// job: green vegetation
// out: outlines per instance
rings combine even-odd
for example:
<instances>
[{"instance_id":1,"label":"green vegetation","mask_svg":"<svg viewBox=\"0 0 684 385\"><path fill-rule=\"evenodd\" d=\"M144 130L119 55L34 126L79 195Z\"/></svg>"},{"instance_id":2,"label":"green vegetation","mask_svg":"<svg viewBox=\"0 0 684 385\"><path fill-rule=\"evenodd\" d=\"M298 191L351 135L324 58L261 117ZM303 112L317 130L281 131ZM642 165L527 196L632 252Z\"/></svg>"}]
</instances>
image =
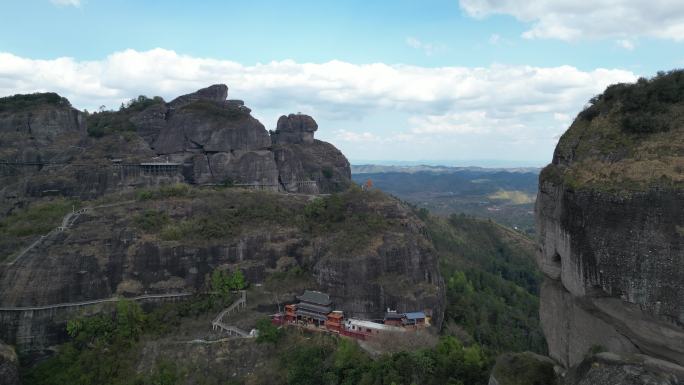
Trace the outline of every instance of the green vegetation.
<instances>
[{"instance_id":1,"label":"green vegetation","mask_svg":"<svg viewBox=\"0 0 684 385\"><path fill-rule=\"evenodd\" d=\"M327 179L330 179L334 176L333 169L330 167L327 166L322 168L322 172L323 176Z\"/></svg>"},{"instance_id":2,"label":"green vegetation","mask_svg":"<svg viewBox=\"0 0 684 385\"><path fill-rule=\"evenodd\" d=\"M314 337L305 343L289 343L290 348L279 353L280 364L286 371L286 384L340 384L379 385L388 384L405 385L413 384L436 385L448 384L475 385L487 383L487 373L486 362L480 349L475 345L465 347L454 337L443 337L435 349L423 349L380 356L377 360L372 360L353 341L323 335Z\"/></svg>"},{"instance_id":3,"label":"green vegetation","mask_svg":"<svg viewBox=\"0 0 684 385\"><path fill-rule=\"evenodd\" d=\"M98 138L115 133L124 133L137 130L130 120L133 114L140 112L149 107L158 104L164 103L164 100L160 97L149 98L142 95L129 101L126 105L122 104L121 108L117 111L101 111L87 115L87 129L89 135Z\"/></svg>"},{"instance_id":4,"label":"green vegetation","mask_svg":"<svg viewBox=\"0 0 684 385\"><path fill-rule=\"evenodd\" d=\"M58 106L71 107L71 105L67 99L55 93L51 92L47 93L19 94L12 96L4 97L0 98L0 113L7 112L13 112L11 113L21 112L28 109L43 105L53 105Z\"/></svg>"},{"instance_id":5,"label":"green vegetation","mask_svg":"<svg viewBox=\"0 0 684 385\"><path fill-rule=\"evenodd\" d=\"M222 270L216 269L212 272L210 284L213 293L226 300L229 298L232 292L245 289L247 287L247 283L241 270L237 270L231 274Z\"/></svg>"},{"instance_id":6,"label":"green vegetation","mask_svg":"<svg viewBox=\"0 0 684 385\"><path fill-rule=\"evenodd\" d=\"M463 215L452 215L446 220L429 216L424 212L418 213L426 220L429 232L440 258L441 269L447 288L447 307L445 317L447 322L452 321L464 328L475 341L480 344L490 358L507 351L522 351L529 350L543 354L547 350L539 324L538 315L538 294L541 277L534 263L534 251L532 241L517 233L488 221L477 219Z\"/></svg>"},{"instance_id":7,"label":"green vegetation","mask_svg":"<svg viewBox=\"0 0 684 385\"><path fill-rule=\"evenodd\" d=\"M329 244L333 251L342 256L369 246L370 242L381 233L392 228L393 223L385 218L374 210L367 210L375 204L381 204L385 198L380 192L365 192L357 187L311 201L303 207L299 204L294 205L283 202L278 195L267 192L249 192L226 188L218 188L211 190L200 190L184 184L179 184L153 189L146 189L137 192L136 196L139 201L161 200L173 198L195 198L191 215L177 219L170 217L167 221L162 213L146 211L136 217L136 222L141 229L150 233L157 233L160 239L166 241L197 241L201 242L231 238L254 226L277 225L298 227L302 232L315 236L328 236L332 239Z\"/></svg>"},{"instance_id":8,"label":"green vegetation","mask_svg":"<svg viewBox=\"0 0 684 385\"><path fill-rule=\"evenodd\" d=\"M557 183L559 178L565 186L574 190L597 191L624 196L652 189L666 189L679 188L684 182L684 161L681 144L684 138L684 70L677 70L666 73L662 72L651 79L640 79L636 84L618 84L608 87L604 93L593 98L587 108L578 117L570 128L561 138L556 150L555 161L542 176L542 181L547 176L553 176L552 182Z\"/></svg>"},{"instance_id":9,"label":"green vegetation","mask_svg":"<svg viewBox=\"0 0 684 385\"><path fill-rule=\"evenodd\" d=\"M258 343L270 343L274 344L279 341L283 334L283 329L279 328L272 324L271 320L268 318L264 318L257 321L256 327L258 334L256 341Z\"/></svg>"},{"instance_id":10,"label":"green vegetation","mask_svg":"<svg viewBox=\"0 0 684 385\"><path fill-rule=\"evenodd\" d=\"M137 303L128 301L118 302L114 313L76 319L68 322L67 331L72 340L61 346L56 354L32 367L24 369L22 375L23 383L27 385L60 385L64 384L77 385L126 385L161 384L169 385L182 384L181 380L186 373L182 366L164 360L158 361L151 374L137 373L136 369L142 338L146 336L162 336L174 333L183 320L218 310L227 303L215 301L212 297L197 297L183 302L165 304L148 313L144 312Z\"/></svg>"},{"instance_id":11,"label":"green vegetation","mask_svg":"<svg viewBox=\"0 0 684 385\"><path fill-rule=\"evenodd\" d=\"M358 186L354 186L345 192L331 195L324 198L318 198L306 206L304 210L303 226L305 230L314 234L325 234L334 233L335 237L331 246L336 253L344 255L368 246L373 237L385 230L390 229L391 223L381 215L371 210L365 209L357 209L364 205L371 205L378 197L379 192L364 192Z\"/></svg>"},{"instance_id":12,"label":"green vegetation","mask_svg":"<svg viewBox=\"0 0 684 385\"><path fill-rule=\"evenodd\" d=\"M161 211L153 210L149 209L144 211L141 213L137 214L134 218L136 225L143 230L149 232L157 232L161 230L165 225L169 223L169 217L165 212Z\"/></svg>"},{"instance_id":13,"label":"green vegetation","mask_svg":"<svg viewBox=\"0 0 684 385\"><path fill-rule=\"evenodd\" d=\"M628 133L639 134L645 134L669 131L673 126L674 121L667 114L671 105L684 102L684 70L675 70L667 72L660 72L652 79L640 78L636 84L617 84L609 86L604 93L595 97L590 100L590 105L579 115L582 119L590 121L602 114L606 114L613 109L618 109L622 117L621 121L623 130Z\"/></svg>"},{"instance_id":14,"label":"green vegetation","mask_svg":"<svg viewBox=\"0 0 684 385\"><path fill-rule=\"evenodd\" d=\"M137 191L136 196L137 200L141 201L152 200L159 200L171 198L180 198L193 197L194 190L189 185L182 183L163 186L156 189L142 189Z\"/></svg>"}]
</instances>

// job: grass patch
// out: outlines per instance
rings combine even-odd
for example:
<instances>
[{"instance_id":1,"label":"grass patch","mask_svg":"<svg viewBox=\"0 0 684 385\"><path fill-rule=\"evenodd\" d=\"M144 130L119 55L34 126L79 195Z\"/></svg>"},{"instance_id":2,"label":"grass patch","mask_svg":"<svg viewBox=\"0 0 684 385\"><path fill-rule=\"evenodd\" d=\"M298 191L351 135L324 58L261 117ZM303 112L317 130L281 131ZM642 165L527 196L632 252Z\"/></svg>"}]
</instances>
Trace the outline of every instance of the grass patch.
<instances>
[{"instance_id":1,"label":"grass patch","mask_svg":"<svg viewBox=\"0 0 684 385\"><path fill-rule=\"evenodd\" d=\"M138 214L134 217L134 221L138 227L147 232L159 232L165 225L169 223L169 217L165 212L161 211L154 210L148 209Z\"/></svg>"},{"instance_id":2,"label":"grass patch","mask_svg":"<svg viewBox=\"0 0 684 385\"><path fill-rule=\"evenodd\" d=\"M169 185L154 189L145 189L139 190L136 194L136 199L140 201L155 200L161 200L171 198L184 198L196 196L196 190L184 183L177 183L175 184Z\"/></svg>"},{"instance_id":3,"label":"grass patch","mask_svg":"<svg viewBox=\"0 0 684 385\"><path fill-rule=\"evenodd\" d=\"M391 227L392 223L384 217L370 208L374 201L376 192L365 192L356 186L354 186L345 192L335 194L322 198L317 198L305 207L302 220L302 226L307 231L315 235L333 233L334 237L331 246L334 252L344 255L367 247L373 238Z\"/></svg>"}]
</instances>

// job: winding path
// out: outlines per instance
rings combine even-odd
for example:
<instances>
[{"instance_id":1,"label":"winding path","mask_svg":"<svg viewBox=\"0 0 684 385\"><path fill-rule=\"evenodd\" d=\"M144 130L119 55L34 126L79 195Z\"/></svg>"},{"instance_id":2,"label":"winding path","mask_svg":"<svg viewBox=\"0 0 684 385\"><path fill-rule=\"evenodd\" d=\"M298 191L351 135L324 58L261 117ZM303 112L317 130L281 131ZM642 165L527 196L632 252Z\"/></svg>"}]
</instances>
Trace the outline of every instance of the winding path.
<instances>
[{"instance_id":1,"label":"winding path","mask_svg":"<svg viewBox=\"0 0 684 385\"><path fill-rule=\"evenodd\" d=\"M177 298L190 296L194 293L182 292L184 293L156 294L143 295L135 297L115 297L102 299L77 302L63 303L49 305L18 307L0 307L0 311L29 311L53 309L59 308L78 307L110 302L116 302L124 300L136 301L150 299L156 299Z\"/></svg>"},{"instance_id":2,"label":"winding path","mask_svg":"<svg viewBox=\"0 0 684 385\"><path fill-rule=\"evenodd\" d=\"M62 219L60 226L56 227L46 234L40 236L33 242L19 253L13 260L4 264L4 265L9 266L13 265L30 251L40 244L44 240L59 232L64 231L72 226L78 218L81 215L89 211L99 209L134 203L136 200L131 200L127 201L90 207L85 207L78 210L67 213Z\"/></svg>"}]
</instances>

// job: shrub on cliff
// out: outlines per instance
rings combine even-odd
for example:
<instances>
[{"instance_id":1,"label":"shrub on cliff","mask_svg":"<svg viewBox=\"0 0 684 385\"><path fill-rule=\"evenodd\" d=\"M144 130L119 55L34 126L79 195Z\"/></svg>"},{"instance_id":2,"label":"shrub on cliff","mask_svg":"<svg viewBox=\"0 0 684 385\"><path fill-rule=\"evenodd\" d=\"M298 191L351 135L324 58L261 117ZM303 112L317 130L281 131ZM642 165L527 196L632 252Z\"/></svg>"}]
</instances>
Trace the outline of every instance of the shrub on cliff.
<instances>
[{"instance_id":1,"label":"shrub on cliff","mask_svg":"<svg viewBox=\"0 0 684 385\"><path fill-rule=\"evenodd\" d=\"M644 134L668 131L672 128L672 119L666 116L671 105L684 102L684 70L674 70L667 72L660 72L651 79L641 78L634 84L628 84L622 83L609 86L603 94L594 97L589 101L589 105L579 114L579 118L590 121L596 117L617 108L621 118L620 122L623 130L628 133Z\"/></svg>"},{"instance_id":2,"label":"shrub on cliff","mask_svg":"<svg viewBox=\"0 0 684 385\"><path fill-rule=\"evenodd\" d=\"M123 103L118 111L102 111L93 113L87 115L87 131L90 136L98 138L115 133L121 133L132 132L137 129L130 120L133 115L153 105L164 103L164 100L160 97L149 98L143 95L129 101L124 105Z\"/></svg>"},{"instance_id":3,"label":"shrub on cliff","mask_svg":"<svg viewBox=\"0 0 684 385\"><path fill-rule=\"evenodd\" d=\"M71 105L67 99L58 95L58 94L51 92L46 93L20 94L12 96L4 97L0 98L0 113L7 112L20 112L24 110L42 105L50 105L71 107Z\"/></svg>"}]
</instances>

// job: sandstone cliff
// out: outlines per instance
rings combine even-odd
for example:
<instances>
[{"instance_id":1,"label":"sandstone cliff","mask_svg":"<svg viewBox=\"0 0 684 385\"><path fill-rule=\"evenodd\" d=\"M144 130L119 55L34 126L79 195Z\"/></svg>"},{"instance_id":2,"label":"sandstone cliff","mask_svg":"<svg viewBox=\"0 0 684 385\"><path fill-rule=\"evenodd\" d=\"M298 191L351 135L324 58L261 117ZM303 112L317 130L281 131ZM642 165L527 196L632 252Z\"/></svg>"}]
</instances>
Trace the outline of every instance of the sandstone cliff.
<instances>
[{"instance_id":1,"label":"sandstone cliff","mask_svg":"<svg viewBox=\"0 0 684 385\"><path fill-rule=\"evenodd\" d=\"M539 240L538 264L546 276L541 292L540 317L547 340L551 357L565 367L579 364L593 347L601 346L609 351L623 354L640 353L684 365L684 206L684 73L674 72L648 81L640 80L637 84L611 86L580 114L558 143L552 163L541 172L536 209Z\"/></svg>"},{"instance_id":2,"label":"sandstone cliff","mask_svg":"<svg viewBox=\"0 0 684 385\"><path fill-rule=\"evenodd\" d=\"M250 283L262 283L272 274L298 270L313 278L315 287L329 292L335 305L348 314L368 318L381 318L387 306L402 311L425 310L432 314L435 324L440 325L444 308L444 289L435 251L425 233L425 225L403 204L378 192L363 192L358 189L310 201L309 197L234 189L202 190L176 186L134 196L111 196L129 203L95 207L78 217L70 228L50 235L38 246L11 265L0 267L0 337L24 350L38 349L64 339L64 321L91 307L77 308L70 313L65 309L39 308L48 305L106 299L115 296L131 297L140 295L199 292L207 289L207 278L215 268L241 269ZM9 307L40 307L26 312L2 310Z\"/></svg>"},{"instance_id":3,"label":"sandstone cliff","mask_svg":"<svg viewBox=\"0 0 684 385\"><path fill-rule=\"evenodd\" d=\"M318 126L312 117L304 115L281 116L272 138L262 124L250 114L251 110L240 100L227 100L228 86L214 85L193 93L181 96L168 103L158 97L150 99L140 95L118 111L104 111L86 115L71 107L69 101L54 94L17 95L0 100L0 160L12 163L2 167L0 191L5 198L24 197L39 198L46 195L76 196L89 199L110 192L181 181L193 184L246 184L275 191L314 193L341 191L350 185L351 174L349 164L344 155L331 144L313 139ZM177 171L151 175L134 166L144 163L177 163ZM5 201L3 211L11 209L19 201Z\"/></svg>"}]
</instances>

